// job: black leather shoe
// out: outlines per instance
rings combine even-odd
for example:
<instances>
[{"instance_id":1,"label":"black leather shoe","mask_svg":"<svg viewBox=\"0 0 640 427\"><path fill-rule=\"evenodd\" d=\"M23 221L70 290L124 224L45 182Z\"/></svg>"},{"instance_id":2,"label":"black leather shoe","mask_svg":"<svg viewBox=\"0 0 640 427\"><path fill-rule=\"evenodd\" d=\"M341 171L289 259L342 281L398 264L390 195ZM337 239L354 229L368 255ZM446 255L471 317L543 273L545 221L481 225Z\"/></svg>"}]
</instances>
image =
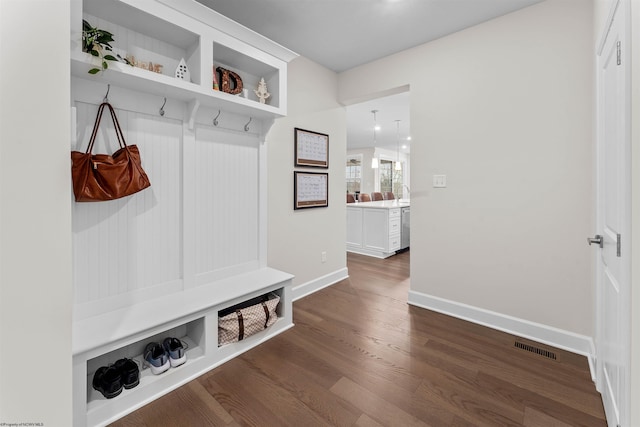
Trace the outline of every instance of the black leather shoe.
<instances>
[{"instance_id":1,"label":"black leather shoe","mask_svg":"<svg viewBox=\"0 0 640 427\"><path fill-rule=\"evenodd\" d=\"M96 371L93 378L93 388L96 390L101 392L105 398L110 399L117 396L121 393L123 388L121 378L120 371L114 366L105 367L103 366Z\"/></svg>"},{"instance_id":2,"label":"black leather shoe","mask_svg":"<svg viewBox=\"0 0 640 427\"><path fill-rule=\"evenodd\" d=\"M137 364L131 359L125 358L116 361L113 366L120 372L121 382L125 389L131 389L139 384L139 369Z\"/></svg>"}]
</instances>

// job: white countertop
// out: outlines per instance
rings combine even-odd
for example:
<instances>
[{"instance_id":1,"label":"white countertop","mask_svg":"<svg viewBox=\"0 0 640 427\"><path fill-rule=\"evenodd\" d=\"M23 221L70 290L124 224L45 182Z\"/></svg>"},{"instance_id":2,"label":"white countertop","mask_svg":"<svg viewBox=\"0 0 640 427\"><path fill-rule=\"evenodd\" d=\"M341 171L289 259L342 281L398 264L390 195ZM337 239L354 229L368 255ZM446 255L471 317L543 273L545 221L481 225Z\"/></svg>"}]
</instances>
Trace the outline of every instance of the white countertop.
<instances>
[{"instance_id":1,"label":"white countertop","mask_svg":"<svg viewBox=\"0 0 640 427\"><path fill-rule=\"evenodd\" d=\"M410 201L405 199L396 199L394 200L373 201L369 202L361 202L351 203L347 204L347 207L354 208L367 208L388 209L410 207Z\"/></svg>"}]
</instances>

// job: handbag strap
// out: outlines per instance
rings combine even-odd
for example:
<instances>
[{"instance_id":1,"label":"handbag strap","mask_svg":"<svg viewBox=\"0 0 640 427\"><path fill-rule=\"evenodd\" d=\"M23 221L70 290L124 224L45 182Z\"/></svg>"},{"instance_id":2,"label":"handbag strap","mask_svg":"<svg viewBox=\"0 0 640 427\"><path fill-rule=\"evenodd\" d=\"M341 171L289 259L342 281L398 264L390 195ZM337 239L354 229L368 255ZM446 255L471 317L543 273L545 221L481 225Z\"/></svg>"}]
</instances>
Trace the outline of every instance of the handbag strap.
<instances>
[{"instance_id":1,"label":"handbag strap","mask_svg":"<svg viewBox=\"0 0 640 427\"><path fill-rule=\"evenodd\" d=\"M105 106L109 108L110 114L115 128L116 134L120 148L124 148L129 151L116 115L114 110L112 106L107 102L103 102L99 107L88 147L87 148L86 153L89 154L91 153L96 139L98 130L102 117Z\"/></svg>"}]
</instances>

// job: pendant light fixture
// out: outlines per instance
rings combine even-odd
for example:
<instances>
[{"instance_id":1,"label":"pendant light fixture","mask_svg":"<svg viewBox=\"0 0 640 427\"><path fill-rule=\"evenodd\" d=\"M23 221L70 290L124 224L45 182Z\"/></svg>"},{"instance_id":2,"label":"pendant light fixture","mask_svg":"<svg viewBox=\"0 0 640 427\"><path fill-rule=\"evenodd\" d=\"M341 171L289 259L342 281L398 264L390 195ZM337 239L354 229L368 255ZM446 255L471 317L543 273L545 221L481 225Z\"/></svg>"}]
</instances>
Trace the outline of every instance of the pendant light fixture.
<instances>
[{"instance_id":1,"label":"pendant light fixture","mask_svg":"<svg viewBox=\"0 0 640 427\"><path fill-rule=\"evenodd\" d=\"M395 166L395 170L398 171L402 170L402 166L400 162L399 153L399 126L400 120L396 120L397 128L397 157Z\"/></svg>"},{"instance_id":2,"label":"pendant light fixture","mask_svg":"<svg viewBox=\"0 0 640 427\"><path fill-rule=\"evenodd\" d=\"M373 141L373 147L374 147L372 160L371 162L371 166L373 169L377 169L379 165L377 157L375 157L376 143L376 133L378 129L378 127L376 119L376 114L379 110L373 110L370 112L372 112L374 120Z\"/></svg>"}]
</instances>

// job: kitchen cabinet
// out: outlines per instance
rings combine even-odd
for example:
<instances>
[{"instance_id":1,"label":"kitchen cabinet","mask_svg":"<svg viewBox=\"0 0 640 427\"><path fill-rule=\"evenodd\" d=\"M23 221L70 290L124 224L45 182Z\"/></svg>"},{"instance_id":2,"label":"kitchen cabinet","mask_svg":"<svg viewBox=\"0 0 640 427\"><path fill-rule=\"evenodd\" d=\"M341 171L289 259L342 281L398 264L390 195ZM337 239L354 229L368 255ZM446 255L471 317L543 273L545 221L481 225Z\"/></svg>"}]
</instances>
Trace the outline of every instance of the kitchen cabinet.
<instances>
[{"instance_id":1,"label":"kitchen cabinet","mask_svg":"<svg viewBox=\"0 0 640 427\"><path fill-rule=\"evenodd\" d=\"M402 228L401 217L402 209L409 207L409 203L396 200L380 201L347 204L347 239L346 243L347 251L381 258L385 258L394 255L396 251L401 249L402 237Z\"/></svg>"}]
</instances>

